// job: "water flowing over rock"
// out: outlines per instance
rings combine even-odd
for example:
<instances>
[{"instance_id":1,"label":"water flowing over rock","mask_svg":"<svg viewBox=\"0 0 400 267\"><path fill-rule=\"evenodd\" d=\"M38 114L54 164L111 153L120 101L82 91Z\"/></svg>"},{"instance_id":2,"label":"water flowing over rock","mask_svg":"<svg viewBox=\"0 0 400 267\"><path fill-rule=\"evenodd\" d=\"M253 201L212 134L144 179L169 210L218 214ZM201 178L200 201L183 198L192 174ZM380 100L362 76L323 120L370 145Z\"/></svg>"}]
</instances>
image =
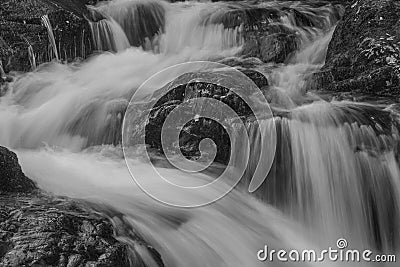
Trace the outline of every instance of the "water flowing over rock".
<instances>
[{"instance_id":1,"label":"water flowing over rock","mask_svg":"<svg viewBox=\"0 0 400 267\"><path fill-rule=\"evenodd\" d=\"M131 45L136 47L145 46L147 42L151 42L158 35L164 32L165 28L165 5L163 1L145 0L134 1L120 0L100 7L97 10L111 17L119 23L124 31Z\"/></svg>"},{"instance_id":2,"label":"water flowing over rock","mask_svg":"<svg viewBox=\"0 0 400 267\"><path fill-rule=\"evenodd\" d=\"M73 202L69 199L46 196L39 192L2 195L12 211L0 212L0 225L7 229L1 232L0 260L29 265L161 266L193 267L214 266L265 266L254 254L266 244L273 248L320 250L335 246L338 237L345 237L353 248L371 249L376 253L397 253L400 248L400 135L400 107L395 101L363 103L336 100L310 90L310 80L325 83L317 88L338 87L335 71L350 78L361 73L365 74L379 66L379 71L363 78L378 81L375 87L381 86L381 73L391 75L386 67L396 62L395 50L382 67L375 50L381 35L374 32L379 39L365 39L376 23L394 31L395 16L389 12L397 9L397 2L388 0L355 2L348 4L344 20L337 25L343 14L343 7L336 1L315 1L194 2L176 3L136 0L115 0L88 8L89 14L75 14L78 20L88 18L95 49L100 51L87 60L68 64L53 61L47 64L24 59L29 66L39 64L35 71L25 74L14 74L0 100L0 143L15 150L25 171L42 189L57 195L86 200ZM215 162L203 172L193 173L173 168L166 158L160 139L164 121L178 106L198 98L206 98L224 103L239 116L230 126L234 130L232 141L223 127L214 121L195 116L183 127L177 142L169 142L170 146L178 147L189 160L199 159L201 140L212 138L217 147ZM226 86L192 79L194 74L184 63L194 61L208 61L225 63L254 82L268 102L274 117L267 114L258 121L249 106ZM173 81L158 80L146 89L138 108L124 120L130 99L149 78L173 67L183 74ZM134 177L141 176L164 198L178 202L208 199L216 194L224 198L194 209L176 207L144 190ZM222 194L232 188L229 182L214 183L229 161L236 167L248 160L241 182L227 195ZM272 161L272 170L262 170L263 181L256 191L250 190L258 161L263 166ZM146 146L121 145L123 123L130 130L126 138L145 137ZM169 190L172 182L181 189L192 183L197 188L210 184L218 184L212 191ZM275 130L277 145L271 148L260 140ZM237 79L226 75L233 86L245 95L251 86L241 86ZM16 158L9 154L9 161L20 180L29 183L16 165ZM390 15L388 22L374 14L369 9ZM76 9L67 3L58 5L74 14ZM343 266L341 262L323 262L323 266ZM199 72L206 81L215 71ZM276 151L274 157L266 158L261 151ZM52 21L49 15L56 40L58 24ZM235 128L237 121L246 123L244 129ZM337 37L342 34L354 40L341 41ZM348 50L349 59L336 53ZM216 110L215 106L199 105L203 109ZM367 15L355 21L350 15ZM315 266L314 262L303 262L301 266ZM42 230L46 233L39 238L34 233ZM42 28L48 50L48 36ZM245 144L246 131L249 137L249 145ZM161 96L164 88L173 89ZM148 103L157 98L155 107ZM25 243L33 236L36 242ZM142 118L148 110L150 118ZM141 126L145 131L133 131ZM286 263L298 267L299 263Z\"/></svg>"},{"instance_id":3,"label":"water flowing over rock","mask_svg":"<svg viewBox=\"0 0 400 267\"><path fill-rule=\"evenodd\" d=\"M53 25L56 47L61 61L72 61L78 58L85 58L93 52L93 43L90 28L86 20L69 11L60 8L51 3L40 0L6 0L1 3L0 12L0 59L3 63L4 68L6 72L13 71L28 71L34 69L37 65L54 60L54 49L50 44L47 31L41 20L44 15L48 15L50 23ZM35 64L31 64L34 60Z\"/></svg>"},{"instance_id":4,"label":"water flowing over rock","mask_svg":"<svg viewBox=\"0 0 400 267\"><path fill-rule=\"evenodd\" d=\"M0 266L107 266L111 267L118 266L146 266L135 251L135 246L144 249L148 249L161 266L163 266L160 256L138 236L134 236L136 241L129 245L115 239L114 229L109 219L100 213L105 214L105 210L86 202L80 202L65 198L58 198L42 193L30 179L25 176L20 167L16 154L3 147L0 147ZM110 219L114 216L109 208ZM123 226L122 222L119 227Z\"/></svg>"}]
</instances>

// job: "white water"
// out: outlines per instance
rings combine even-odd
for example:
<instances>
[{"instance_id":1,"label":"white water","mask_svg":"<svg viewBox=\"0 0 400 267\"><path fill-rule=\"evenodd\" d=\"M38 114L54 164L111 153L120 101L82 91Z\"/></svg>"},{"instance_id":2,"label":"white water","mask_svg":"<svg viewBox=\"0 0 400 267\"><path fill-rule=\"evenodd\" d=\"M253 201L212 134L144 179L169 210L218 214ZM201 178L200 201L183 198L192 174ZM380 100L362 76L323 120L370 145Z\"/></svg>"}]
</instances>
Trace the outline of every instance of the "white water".
<instances>
[{"instance_id":1,"label":"white water","mask_svg":"<svg viewBox=\"0 0 400 267\"><path fill-rule=\"evenodd\" d=\"M48 151L22 152L18 153L25 171L45 189L58 194L98 201L114 206L118 211L123 213L136 230L161 253L166 266L264 266L257 259L256 252L267 244L275 248L315 248L313 244L306 242L301 233L305 231L288 221L277 211L265 205L246 195L235 192L219 202L201 209L189 210L169 208L153 200L143 193L134 183L122 159L112 155L115 149L104 148L102 153L72 153L64 151ZM161 172L172 172L176 179L212 179L205 176L190 176L169 170L160 169ZM150 173L148 164L142 163L138 160L134 166L143 172ZM204 197L195 195L175 195L176 198ZM158 177L147 176L149 180L158 181ZM270 266L280 266L278 263Z\"/></svg>"},{"instance_id":2,"label":"white water","mask_svg":"<svg viewBox=\"0 0 400 267\"><path fill-rule=\"evenodd\" d=\"M322 66L331 32L314 31L301 39L304 49L293 58L292 64L278 68L272 73L273 88L277 93L273 98L277 107L287 110L305 109L290 124L289 139L294 140L292 151L296 174L296 183L310 185L311 189L303 190L302 185L296 188L299 192L293 196L292 206L282 208L284 214L247 194L235 191L219 202L194 210L176 209L159 204L143 193L135 184L130 176L118 147L109 146L99 147L94 145L114 142L115 136L111 136L118 127L130 96L148 77L169 66L193 60L215 60L236 55L243 43L240 27L233 29L224 29L222 25L202 25L202 15L223 8L224 4L183 3L166 5L165 30L144 49L135 47L127 49L129 38L123 34L123 28L110 19L91 26L98 41L113 41L99 50L121 51L117 54L105 53L94 57L79 65L64 65L52 63L39 67L36 71L20 77L11 85L11 90L6 97L0 99L0 144L17 150L24 171L44 189L55 194L86 199L111 206L124 215L127 222L161 253L166 266L265 266L257 258L257 251L267 245L276 249L285 248L311 249L318 247L335 246L335 238L348 237L352 246L371 249L367 226L358 227L347 222L354 219L357 223L367 218L362 210L363 200L358 197L362 188L358 185L363 177L354 168L354 158L344 129L331 126L323 128L318 127L318 123L325 122L330 111L325 104L297 107L310 99L301 93L307 73ZM395 178L400 173L392 153L388 152L385 156L396 196L400 196L398 182ZM212 177L203 174L189 175L170 169L159 168L159 172L166 172L176 180L187 179L212 181ZM140 154L133 161L137 169L144 173L151 173L149 164L143 161ZM336 180L340 188L348 188L347 192L339 190L330 190L327 183L339 177L343 180ZM201 195L174 195L170 198L206 198ZM155 266L145 250L140 252L149 266ZM372 166L373 161L362 153L359 163L364 156L366 162L362 166ZM349 208L349 213L339 214L349 202L348 196L353 202ZM382 178L375 170L371 170L370 180ZM308 201L318 205L310 210L308 204L300 201L309 197ZM335 264L324 261L323 266L344 266L343 262ZM121 14L121 9L107 14L113 17ZM267 266L281 266L286 264L275 262ZM291 20L281 19L287 25L291 25ZM107 36L99 32L104 29L108 29ZM308 123L303 122L304 117L310 119ZM149 175L149 181L158 179ZM317 265L310 263L303 266Z\"/></svg>"}]
</instances>

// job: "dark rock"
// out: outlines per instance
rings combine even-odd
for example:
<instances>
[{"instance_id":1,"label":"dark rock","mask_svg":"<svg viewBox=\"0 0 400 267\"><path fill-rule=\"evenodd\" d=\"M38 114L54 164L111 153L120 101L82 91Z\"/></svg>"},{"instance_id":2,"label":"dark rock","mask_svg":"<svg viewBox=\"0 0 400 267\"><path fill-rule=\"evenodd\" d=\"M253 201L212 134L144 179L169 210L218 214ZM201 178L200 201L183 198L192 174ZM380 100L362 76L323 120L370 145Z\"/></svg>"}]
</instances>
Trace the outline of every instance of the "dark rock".
<instances>
[{"instance_id":1,"label":"dark rock","mask_svg":"<svg viewBox=\"0 0 400 267\"><path fill-rule=\"evenodd\" d=\"M283 63L290 54L297 50L297 42L296 38L297 38L295 34L290 34L279 33L275 34L271 34L260 38L260 48L261 46L260 53L261 59L265 62L270 62Z\"/></svg>"},{"instance_id":2,"label":"dark rock","mask_svg":"<svg viewBox=\"0 0 400 267\"><path fill-rule=\"evenodd\" d=\"M83 205L67 199L57 199L43 195L39 193L34 194L16 195L11 194L0 196L0 212L7 215L0 218L0 239L3 245L0 261L1 266L55 266L85 266L86 262L91 262L97 266L130 266L128 246L120 243L114 238L112 225L108 222L106 218L96 214ZM106 230L99 233L95 227L101 223Z\"/></svg>"},{"instance_id":3,"label":"dark rock","mask_svg":"<svg viewBox=\"0 0 400 267\"><path fill-rule=\"evenodd\" d=\"M16 154L7 149L3 147L0 147L0 193L13 192L30 192L36 188L34 183L29 179L25 175L22 170L18 162L18 158L17 158Z\"/></svg>"},{"instance_id":4,"label":"dark rock","mask_svg":"<svg viewBox=\"0 0 400 267\"><path fill-rule=\"evenodd\" d=\"M348 5L342 21L338 24L329 47L325 65L319 73L315 74L312 80L312 89L321 90L333 92L350 92L356 94L397 97L400 95L400 19L398 15L400 12L400 2L391 0L366 0L362 1L353 1L351 5Z\"/></svg>"},{"instance_id":5,"label":"dark rock","mask_svg":"<svg viewBox=\"0 0 400 267\"><path fill-rule=\"evenodd\" d=\"M48 15L54 31L58 52L62 61L71 61L78 57L85 58L93 52L93 46L90 28L87 21L81 17L71 12L44 0L4 0L0 7L0 61L2 61L5 72L14 71L28 71L34 68L34 61L36 61L36 65L50 61L55 58L50 45L47 31L41 20L42 16Z\"/></svg>"},{"instance_id":6,"label":"dark rock","mask_svg":"<svg viewBox=\"0 0 400 267\"><path fill-rule=\"evenodd\" d=\"M62 9L69 11L82 18L87 17L88 17L88 10L85 5L95 5L95 4L100 1L94 0L44 0L42 1L47 2L55 5Z\"/></svg>"},{"instance_id":7,"label":"dark rock","mask_svg":"<svg viewBox=\"0 0 400 267\"><path fill-rule=\"evenodd\" d=\"M284 15L285 11L273 7L267 8L262 8L246 7L246 8L228 12L219 18L218 21L214 21L214 23L221 23L228 28L238 27L239 25L243 25L243 29L244 45L242 54L248 57L256 57L260 59L264 62L268 62L283 63L290 54L295 51L298 45L298 40L296 36L296 32L280 24L280 17Z\"/></svg>"},{"instance_id":8,"label":"dark rock","mask_svg":"<svg viewBox=\"0 0 400 267\"><path fill-rule=\"evenodd\" d=\"M211 119L205 118L180 123L184 126L180 133L179 144L175 144L171 142L165 142L170 144L170 147L163 147L161 140L161 131L165 129L164 122L173 110L182 104L192 99L199 98L212 98L220 101L232 108L238 115L244 119L254 114L245 101L228 89L222 86L216 84L204 82L185 82L193 79L192 74L188 73L176 79L174 82L177 86L172 86L170 91L161 97L156 96L164 90L155 93L155 98L159 99L156 103L152 103L143 108L150 110L149 119L147 120L139 116L134 118L135 121L130 122L131 125L139 124L143 126L134 129L144 129L144 132L134 132L129 134L132 140L130 144L135 144L135 141L144 135L146 144L162 152L166 149L174 150L174 146L178 145L183 155L189 158L198 158L200 155L199 146L201 141L207 138L211 139L215 142L217 149L215 161L225 163L229 161L230 153L230 141L227 131L217 122ZM248 69L240 70L255 83L261 89L268 90L268 81L264 75L254 70ZM203 74L207 81L207 73L202 74L195 74L198 79ZM211 105L206 105L208 109L213 109ZM190 107L187 114L192 114ZM216 106L213 110L219 110ZM146 123L144 127L143 123Z\"/></svg>"},{"instance_id":9,"label":"dark rock","mask_svg":"<svg viewBox=\"0 0 400 267\"><path fill-rule=\"evenodd\" d=\"M129 267L133 261L142 264L134 266L146 266L136 248L140 247L140 251L147 249L159 266L163 266L161 256L140 237L132 228L129 232L131 240L128 245L116 240L115 235L120 235L111 223L110 208L91 203L78 202L67 198L58 198L46 195L38 190L32 181L26 177L19 166L17 156L6 148L0 147L0 266L80 266Z\"/></svg>"},{"instance_id":10,"label":"dark rock","mask_svg":"<svg viewBox=\"0 0 400 267\"><path fill-rule=\"evenodd\" d=\"M244 40L242 55L249 57L256 57L265 62L284 63L292 53L296 51L300 43L300 30L307 32L315 28L326 30L332 25L327 25L320 17L322 14L331 16L331 21L337 21L341 15L341 7L337 6L333 6L327 2L304 2L297 5L293 5L289 2L287 3L283 2L276 6L266 6L262 7L247 3L239 2L241 3L230 3L227 9L206 19L206 23L222 24L227 28L233 28L241 26L241 30ZM282 22L282 17L287 17L296 27L289 27ZM334 12L328 14L326 6Z\"/></svg>"}]
</instances>

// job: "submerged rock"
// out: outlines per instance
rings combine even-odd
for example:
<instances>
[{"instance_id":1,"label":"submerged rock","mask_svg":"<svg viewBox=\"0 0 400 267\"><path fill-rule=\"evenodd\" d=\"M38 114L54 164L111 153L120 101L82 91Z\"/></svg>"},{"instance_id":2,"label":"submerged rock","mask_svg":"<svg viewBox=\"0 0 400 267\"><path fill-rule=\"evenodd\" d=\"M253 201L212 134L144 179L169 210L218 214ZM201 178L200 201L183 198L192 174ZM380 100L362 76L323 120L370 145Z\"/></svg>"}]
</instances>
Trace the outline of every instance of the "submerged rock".
<instances>
[{"instance_id":1,"label":"submerged rock","mask_svg":"<svg viewBox=\"0 0 400 267\"><path fill-rule=\"evenodd\" d=\"M355 95L359 94L379 96L394 96L398 97L400 94L400 34L399 30L400 24L400 2L392 0L366 0L362 1L358 0L351 3L347 8L342 21L338 24L329 47L325 65L320 72L314 75L313 80L313 87L318 90L323 90L333 92L350 92Z\"/></svg>"},{"instance_id":2,"label":"submerged rock","mask_svg":"<svg viewBox=\"0 0 400 267\"><path fill-rule=\"evenodd\" d=\"M163 266L161 256L151 247L146 243L131 228L130 235L135 235L128 245L117 240L116 235L120 235L108 218L112 219L108 208L93 204L80 202L65 198L58 198L47 195L39 191L33 182L24 175L18 162L17 156L6 148L0 147L0 266L63 266L67 267L78 266L98 266L111 267L146 266L143 260L135 249L137 247L150 251L159 266Z\"/></svg>"}]
</instances>

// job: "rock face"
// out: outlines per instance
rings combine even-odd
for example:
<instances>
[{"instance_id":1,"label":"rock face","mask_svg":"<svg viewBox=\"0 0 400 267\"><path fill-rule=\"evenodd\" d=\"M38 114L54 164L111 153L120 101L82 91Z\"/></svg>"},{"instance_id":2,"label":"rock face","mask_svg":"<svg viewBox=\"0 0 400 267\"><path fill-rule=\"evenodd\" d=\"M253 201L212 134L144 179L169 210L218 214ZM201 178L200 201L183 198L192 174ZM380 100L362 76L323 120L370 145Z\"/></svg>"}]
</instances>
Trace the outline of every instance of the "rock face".
<instances>
[{"instance_id":1,"label":"rock face","mask_svg":"<svg viewBox=\"0 0 400 267\"><path fill-rule=\"evenodd\" d=\"M1 195L0 200L0 266L122 266L129 266L128 247L114 239L112 225L104 218L86 209L79 204L66 199L55 199L42 195L29 194L25 195Z\"/></svg>"},{"instance_id":2,"label":"rock face","mask_svg":"<svg viewBox=\"0 0 400 267\"><path fill-rule=\"evenodd\" d=\"M113 226L105 216L101 215L110 213L109 209L102 211L100 207L87 203L81 203L64 198L57 198L46 195L38 190L33 182L26 177L22 171L15 154L7 149L0 146L0 266L62 266L66 267L97 266L105 267L146 266L140 256L135 250L136 246L149 251L159 266L163 266L160 255L136 234L129 245L119 242L115 237ZM134 229L130 230L130 235L134 235Z\"/></svg>"},{"instance_id":3,"label":"rock face","mask_svg":"<svg viewBox=\"0 0 400 267\"><path fill-rule=\"evenodd\" d=\"M25 176L25 175L22 171L17 158L16 154L3 147L0 147L0 193L17 192L30 192L36 188L33 182Z\"/></svg>"},{"instance_id":4,"label":"rock face","mask_svg":"<svg viewBox=\"0 0 400 267\"><path fill-rule=\"evenodd\" d=\"M53 28L60 60L65 61L70 61L78 57L84 58L93 52L93 46L90 28L86 20L79 16L79 12L72 13L49 1L45 0L3 0L0 6L0 60L2 61L5 72L14 71L29 71L39 64L50 61L55 58L52 47L51 48L47 31L43 24L41 19L43 15L48 15Z\"/></svg>"},{"instance_id":5,"label":"rock face","mask_svg":"<svg viewBox=\"0 0 400 267\"><path fill-rule=\"evenodd\" d=\"M232 10L226 11L218 16L212 17L211 22L216 23L221 23L227 28L243 27L244 44L242 54L248 57L255 57L260 59L264 62L284 63L289 56L296 51L300 44L300 38L301 34L298 30L304 30L308 32L309 28L318 28L323 29L327 26L321 20L319 16L327 11L327 6L335 11L331 14L331 21L339 20L341 8L338 6L333 8L332 3L322 1L311 3L302 3L298 5L293 5L290 3L280 3L282 5L257 7L243 3L232 3ZM286 17L295 27L289 26L289 23L282 22L282 17Z\"/></svg>"},{"instance_id":6,"label":"rock face","mask_svg":"<svg viewBox=\"0 0 400 267\"><path fill-rule=\"evenodd\" d=\"M357 0L348 5L343 20L339 22L329 47L326 63L321 72L314 75L313 84L314 88L318 90L324 90L332 92L349 92L353 95L394 96L398 97L400 93L400 19L399 15L400 11L400 2L392 0Z\"/></svg>"},{"instance_id":7,"label":"rock face","mask_svg":"<svg viewBox=\"0 0 400 267\"><path fill-rule=\"evenodd\" d=\"M135 144L140 137L145 136L145 142L151 147L163 152L164 149L175 149L172 147L163 147L161 139L161 135L166 119L175 108L196 98L210 98L221 101L235 111L239 117L245 119L253 114L246 102L233 92L222 86L213 83L201 82L193 82L187 83L184 81L189 81L193 79L192 74L188 73L178 78L173 82L179 86L174 87L161 97L157 97L158 92L155 93L155 98L159 99L156 103L152 103L143 108L151 111L148 120L139 116L135 116L129 125L134 125L146 123L145 127L136 127L130 135L132 140L131 145ZM201 118L198 120L192 120L189 122L181 122L185 124L179 136L179 144L168 142L171 146L179 147L183 155L189 158L198 158L200 155L199 146L201 141L207 138L211 139L216 143L217 151L215 161L225 163L229 161L230 153L230 139L228 134L224 128L218 123L211 119L205 118ZM254 70L248 69L243 69L242 72L248 77L262 90L267 91L268 87L268 80L264 75ZM201 77L206 80L210 80L206 71ZM206 104L207 109L212 109L211 105ZM188 114L192 114L190 107L187 110ZM194 76L199 79L199 73ZM140 132L143 128L146 132Z\"/></svg>"}]
</instances>

